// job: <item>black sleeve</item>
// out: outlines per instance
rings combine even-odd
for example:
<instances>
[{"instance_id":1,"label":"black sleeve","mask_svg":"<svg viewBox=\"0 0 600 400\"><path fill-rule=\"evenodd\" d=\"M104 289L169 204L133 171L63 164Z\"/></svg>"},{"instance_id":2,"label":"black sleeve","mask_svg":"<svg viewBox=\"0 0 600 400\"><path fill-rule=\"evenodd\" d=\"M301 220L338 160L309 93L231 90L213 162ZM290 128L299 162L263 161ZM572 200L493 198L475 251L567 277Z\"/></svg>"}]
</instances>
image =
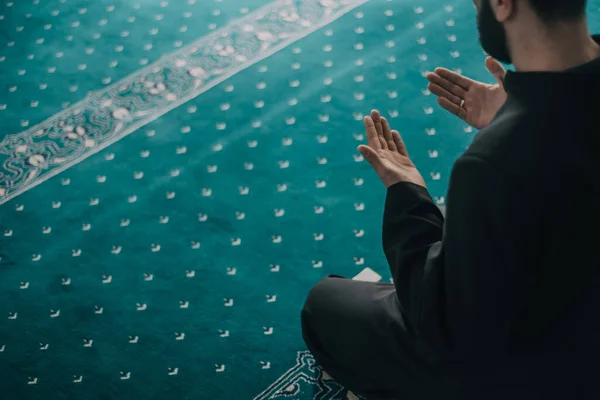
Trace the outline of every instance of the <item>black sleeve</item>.
<instances>
[{"instance_id":1,"label":"black sleeve","mask_svg":"<svg viewBox=\"0 0 600 400\"><path fill-rule=\"evenodd\" d=\"M414 335L430 347L457 352L465 357L476 357L484 349L487 354L501 347L511 328L524 310L533 287L533 275L530 267L534 248L530 242L535 225L531 208L532 200L524 198L519 184L480 159L472 156L462 156L454 166L448 190L445 223L440 212L424 188L408 183L400 183L389 188L384 213L383 243L385 254L391 269L402 313Z\"/></svg>"}]
</instances>

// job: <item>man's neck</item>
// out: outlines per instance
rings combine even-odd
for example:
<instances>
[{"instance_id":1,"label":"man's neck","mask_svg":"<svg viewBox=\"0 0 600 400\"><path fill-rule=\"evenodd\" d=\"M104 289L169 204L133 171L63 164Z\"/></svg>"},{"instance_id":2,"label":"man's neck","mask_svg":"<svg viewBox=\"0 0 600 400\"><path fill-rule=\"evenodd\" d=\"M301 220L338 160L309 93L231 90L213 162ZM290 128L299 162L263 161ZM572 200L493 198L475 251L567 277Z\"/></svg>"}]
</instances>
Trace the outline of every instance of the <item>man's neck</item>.
<instances>
[{"instance_id":1,"label":"man's neck","mask_svg":"<svg viewBox=\"0 0 600 400\"><path fill-rule=\"evenodd\" d=\"M587 27L587 22L585 20L571 23L556 24L551 28L533 28L526 32L519 33L518 37L527 39L514 40L512 55L514 68L518 72L531 72L536 71L555 72L564 71L584 64L600 57L600 47L592 38Z\"/></svg>"}]
</instances>

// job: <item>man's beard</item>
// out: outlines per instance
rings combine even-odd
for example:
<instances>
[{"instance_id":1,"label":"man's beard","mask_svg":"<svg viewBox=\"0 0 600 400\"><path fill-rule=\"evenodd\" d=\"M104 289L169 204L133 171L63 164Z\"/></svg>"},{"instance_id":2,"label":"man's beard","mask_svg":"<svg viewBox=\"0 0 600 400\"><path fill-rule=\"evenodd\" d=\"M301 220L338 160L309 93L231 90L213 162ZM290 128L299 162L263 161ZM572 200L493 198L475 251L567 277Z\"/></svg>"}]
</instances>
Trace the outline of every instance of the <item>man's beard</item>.
<instances>
[{"instance_id":1,"label":"man's beard","mask_svg":"<svg viewBox=\"0 0 600 400\"><path fill-rule=\"evenodd\" d=\"M480 42L484 51L494 58L503 63L510 64L512 63L507 41L506 34L504 27L501 23L496 20L493 10L491 6L490 0L481 0L481 6L477 17L479 36Z\"/></svg>"}]
</instances>

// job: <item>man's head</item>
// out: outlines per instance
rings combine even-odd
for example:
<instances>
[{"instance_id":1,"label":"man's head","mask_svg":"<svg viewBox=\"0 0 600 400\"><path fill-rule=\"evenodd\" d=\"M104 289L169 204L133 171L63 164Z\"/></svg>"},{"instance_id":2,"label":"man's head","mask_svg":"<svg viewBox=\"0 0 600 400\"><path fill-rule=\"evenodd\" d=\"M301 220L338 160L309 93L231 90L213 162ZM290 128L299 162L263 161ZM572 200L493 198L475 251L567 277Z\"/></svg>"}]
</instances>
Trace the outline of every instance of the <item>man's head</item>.
<instances>
[{"instance_id":1,"label":"man's head","mask_svg":"<svg viewBox=\"0 0 600 400\"><path fill-rule=\"evenodd\" d=\"M576 21L584 17L587 0L474 0L477 11L477 19L480 41L483 48L489 55L504 63L512 63L511 50L507 34L509 30L523 34L531 27L543 25L549 28L556 23Z\"/></svg>"}]
</instances>

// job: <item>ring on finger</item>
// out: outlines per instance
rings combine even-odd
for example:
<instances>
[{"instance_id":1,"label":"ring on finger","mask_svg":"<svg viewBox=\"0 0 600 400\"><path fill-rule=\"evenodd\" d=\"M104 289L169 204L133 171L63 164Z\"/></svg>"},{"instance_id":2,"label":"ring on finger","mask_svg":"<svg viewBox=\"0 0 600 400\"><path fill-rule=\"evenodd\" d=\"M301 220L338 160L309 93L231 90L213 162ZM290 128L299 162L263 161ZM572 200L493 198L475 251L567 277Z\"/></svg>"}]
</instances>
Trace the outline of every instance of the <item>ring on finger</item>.
<instances>
[{"instance_id":1,"label":"ring on finger","mask_svg":"<svg viewBox=\"0 0 600 400\"><path fill-rule=\"evenodd\" d=\"M465 101L466 100L462 99L461 98L460 107L463 107L465 103Z\"/></svg>"}]
</instances>

